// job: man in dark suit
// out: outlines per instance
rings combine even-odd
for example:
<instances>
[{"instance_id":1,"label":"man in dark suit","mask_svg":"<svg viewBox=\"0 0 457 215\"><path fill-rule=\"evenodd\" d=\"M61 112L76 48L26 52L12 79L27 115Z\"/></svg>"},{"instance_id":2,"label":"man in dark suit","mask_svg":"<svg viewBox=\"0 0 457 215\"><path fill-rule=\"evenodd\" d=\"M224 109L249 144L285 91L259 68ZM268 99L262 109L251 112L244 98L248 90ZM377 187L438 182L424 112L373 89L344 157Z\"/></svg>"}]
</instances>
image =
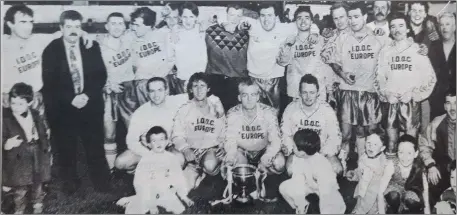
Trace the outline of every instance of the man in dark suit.
<instances>
[{"instance_id":1,"label":"man in dark suit","mask_svg":"<svg viewBox=\"0 0 457 215\"><path fill-rule=\"evenodd\" d=\"M109 170L103 147L104 139L103 118L104 106L102 94L102 90L106 82L107 75L99 46L95 41L91 48L86 49L81 38L82 32L81 24L82 20L82 15L76 11L70 10L62 13L60 17L60 27L64 37L52 41L43 52L43 94L46 111L51 129L53 145L61 168L60 172L63 180L63 190L68 194L74 193L80 184L76 171L77 155L77 145L80 137L85 151L90 177L96 190L106 192L109 188Z\"/></svg>"}]
</instances>

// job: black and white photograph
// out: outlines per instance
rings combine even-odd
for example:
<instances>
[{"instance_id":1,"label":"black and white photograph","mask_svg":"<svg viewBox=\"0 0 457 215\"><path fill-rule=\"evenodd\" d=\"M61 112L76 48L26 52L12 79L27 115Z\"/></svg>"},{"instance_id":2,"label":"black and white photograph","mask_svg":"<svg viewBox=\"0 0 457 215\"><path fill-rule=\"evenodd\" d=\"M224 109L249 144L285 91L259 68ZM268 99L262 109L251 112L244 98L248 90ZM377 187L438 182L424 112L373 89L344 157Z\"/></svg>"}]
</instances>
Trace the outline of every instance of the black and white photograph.
<instances>
[{"instance_id":1,"label":"black and white photograph","mask_svg":"<svg viewBox=\"0 0 457 215\"><path fill-rule=\"evenodd\" d=\"M456 214L456 127L457 111L456 88L456 1L179 1L5 1L1 0L1 121L2 142L1 214Z\"/></svg>"}]
</instances>

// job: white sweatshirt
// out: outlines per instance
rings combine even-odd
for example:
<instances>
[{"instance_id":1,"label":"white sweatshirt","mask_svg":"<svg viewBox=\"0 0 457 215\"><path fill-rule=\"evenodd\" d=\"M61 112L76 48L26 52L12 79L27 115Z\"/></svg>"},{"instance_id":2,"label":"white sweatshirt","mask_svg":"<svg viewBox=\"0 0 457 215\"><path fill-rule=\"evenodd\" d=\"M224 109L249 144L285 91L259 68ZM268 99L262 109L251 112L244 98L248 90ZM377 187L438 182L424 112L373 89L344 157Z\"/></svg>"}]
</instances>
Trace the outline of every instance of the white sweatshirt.
<instances>
[{"instance_id":1,"label":"white sweatshirt","mask_svg":"<svg viewBox=\"0 0 457 215\"><path fill-rule=\"evenodd\" d=\"M42 54L44 50L51 41L57 38L56 34L33 34L29 39L21 41L15 39L11 39L9 35L3 35L2 66L3 75L2 88L3 93L8 93L13 85L17 83L22 82L32 86L34 92L40 91L43 86L42 75Z\"/></svg>"},{"instance_id":2,"label":"white sweatshirt","mask_svg":"<svg viewBox=\"0 0 457 215\"><path fill-rule=\"evenodd\" d=\"M321 148L320 153L327 156L333 156L339 153L342 140L339 124L335 112L328 103L324 102L318 104L315 108L315 110L309 113L305 112L302 107L302 101L298 99L289 104L284 111L281 127L283 135L283 143L285 144L289 151L293 149L294 142L293 137L298 130L309 129L316 131L319 135L321 140Z\"/></svg>"},{"instance_id":3,"label":"white sweatshirt","mask_svg":"<svg viewBox=\"0 0 457 215\"><path fill-rule=\"evenodd\" d=\"M389 45L382 49L378 58L378 64L376 70L376 76L377 80L376 87L382 101L387 103L387 97L393 94L398 94L402 95L408 92L412 92L412 100L415 102L419 102L429 97L433 90L436 83L436 76L434 70L428 57L419 54L419 45L410 40L405 40L409 43L405 49L401 50L397 47L396 42L392 41Z\"/></svg>"},{"instance_id":4,"label":"white sweatshirt","mask_svg":"<svg viewBox=\"0 0 457 215\"><path fill-rule=\"evenodd\" d=\"M107 71L108 78L107 79L107 84L109 83L118 84L123 82L128 81L134 80L135 76L133 70L133 66L132 45L132 41L127 37L122 37L118 39L120 42L119 48L112 44L114 40L114 38L105 37L100 40L100 46L101 52Z\"/></svg>"}]
</instances>

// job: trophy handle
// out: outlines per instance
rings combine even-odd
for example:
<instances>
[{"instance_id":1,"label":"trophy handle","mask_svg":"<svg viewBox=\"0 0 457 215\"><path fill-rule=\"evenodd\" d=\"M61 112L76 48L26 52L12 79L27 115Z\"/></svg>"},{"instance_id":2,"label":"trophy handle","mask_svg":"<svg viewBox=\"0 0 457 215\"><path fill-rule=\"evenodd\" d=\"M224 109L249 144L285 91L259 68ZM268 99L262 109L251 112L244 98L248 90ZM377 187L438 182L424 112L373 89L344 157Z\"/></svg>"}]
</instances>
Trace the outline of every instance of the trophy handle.
<instances>
[{"instance_id":1,"label":"trophy handle","mask_svg":"<svg viewBox=\"0 0 457 215\"><path fill-rule=\"evenodd\" d=\"M261 174L261 173L259 169L257 167L255 174L256 188L258 200L259 199L261 198L261 188L264 187L260 185L260 179L259 181ZM263 186L263 183L262 184Z\"/></svg>"}]
</instances>

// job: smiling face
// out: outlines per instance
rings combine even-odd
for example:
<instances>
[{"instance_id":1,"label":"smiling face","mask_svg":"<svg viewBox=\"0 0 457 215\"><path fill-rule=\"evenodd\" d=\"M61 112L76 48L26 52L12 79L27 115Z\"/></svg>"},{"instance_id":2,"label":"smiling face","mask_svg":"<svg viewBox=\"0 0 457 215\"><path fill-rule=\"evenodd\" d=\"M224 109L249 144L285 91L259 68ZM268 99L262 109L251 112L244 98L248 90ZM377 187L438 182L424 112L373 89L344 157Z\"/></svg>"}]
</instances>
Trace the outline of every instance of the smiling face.
<instances>
[{"instance_id":1,"label":"smiling face","mask_svg":"<svg viewBox=\"0 0 457 215\"><path fill-rule=\"evenodd\" d=\"M296 25L299 31L309 31L310 28L313 22L311 17L310 13L306 12L299 12L301 13L297 14L296 21Z\"/></svg>"},{"instance_id":2,"label":"smiling face","mask_svg":"<svg viewBox=\"0 0 457 215\"><path fill-rule=\"evenodd\" d=\"M150 98L152 103L156 105L159 105L163 103L168 93L168 91L165 86L165 84L161 81L154 81L150 83L149 84L149 98Z\"/></svg>"},{"instance_id":3,"label":"smiling face","mask_svg":"<svg viewBox=\"0 0 457 215\"><path fill-rule=\"evenodd\" d=\"M372 134L366 138L366 145L365 150L366 148L366 154L367 154L369 158L373 158L383 151L384 151L385 147L380 138L377 134Z\"/></svg>"},{"instance_id":4,"label":"smiling face","mask_svg":"<svg viewBox=\"0 0 457 215\"><path fill-rule=\"evenodd\" d=\"M407 27L406 20L402 19L395 19L390 22L390 31L393 37L396 41L401 41L407 38L407 34L409 33L409 29Z\"/></svg>"},{"instance_id":5,"label":"smiling face","mask_svg":"<svg viewBox=\"0 0 457 215\"><path fill-rule=\"evenodd\" d=\"M456 22L455 18L447 16L444 16L440 18L439 23L439 28L443 38L443 40L448 41L454 38L455 38L456 28Z\"/></svg>"},{"instance_id":6,"label":"smiling face","mask_svg":"<svg viewBox=\"0 0 457 215\"><path fill-rule=\"evenodd\" d=\"M413 143L409 142L400 142L398 148L398 157L400 162L402 166L407 167L411 166L413 164L414 160L418 155L418 151L415 151Z\"/></svg>"},{"instance_id":7,"label":"smiling face","mask_svg":"<svg viewBox=\"0 0 457 215\"><path fill-rule=\"evenodd\" d=\"M375 1L373 6L373 10L375 15L376 20L379 21L385 21L390 11L389 8L388 2L386 1Z\"/></svg>"},{"instance_id":8,"label":"smiling face","mask_svg":"<svg viewBox=\"0 0 457 215\"><path fill-rule=\"evenodd\" d=\"M144 19L140 17L136 18L135 18L131 25L132 30L134 31L137 37L143 37L151 28L150 26L146 26L144 23Z\"/></svg>"},{"instance_id":9,"label":"smiling face","mask_svg":"<svg viewBox=\"0 0 457 215\"><path fill-rule=\"evenodd\" d=\"M357 32L363 29L366 23L366 16L363 15L361 10L358 8L354 10L350 10L348 13L349 21L350 21L351 29L355 32Z\"/></svg>"},{"instance_id":10,"label":"smiling face","mask_svg":"<svg viewBox=\"0 0 457 215\"><path fill-rule=\"evenodd\" d=\"M445 107L446 112L450 119L454 122L456 121L456 96L446 96Z\"/></svg>"},{"instance_id":11,"label":"smiling face","mask_svg":"<svg viewBox=\"0 0 457 215\"><path fill-rule=\"evenodd\" d=\"M197 19L198 17L192 13L192 11L188 9L184 9L182 13L182 14L181 18L183 27L188 30L195 28L197 21Z\"/></svg>"},{"instance_id":12,"label":"smiling face","mask_svg":"<svg viewBox=\"0 0 457 215\"><path fill-rule=\"evenodd\" d=\"M305 106L311 106L315 104L317 100L318 96L318 90L316 85L314 84L302 83L302 87L301 90L300 95L302 102Z\"/></svg>"},{"instance_id":13,"label":"smiling face","mask_svg":"<svg viewBox=\"0 0 457 215\"><path fill-rule=\"evenodd\" d=\"M194 99L197 101L202 101L206 99L209 91L210 90L208 86L205 82L201 80L196 80L198 81L194 81L191 86L191 90L194 96Z\"/></svg>"},{"instance_id":14,"label":"smiling face","mask_svg":"<svg viewBox=\"0 0 457 215\"><path fill-rule=\"evenodd\" d=\"M64 40L65 40L68 42L73 44L77 42L82 35L81 20L76 20L66 19L61 27L61 32L62 30Z\"/></svg>"},{"instance_id":15,"label":"smiling face","mask_svg":"<svg viewBox=\"0 0 457 215\"><path fill-rule=\"evenodd\" d=\"M422 5L418 3L415 3L411 5L411 11L410 9L409 14L411 21L411 23L417 26L422 25L423 22L427 15L426 11L425 10L425 6Z\"/></svg>"},{"instance_id":16,"label":"smiling face","mask_svg":"<svg viewBox=\"0 0 457 215\"><path fill-rule=\"evenodd\" d=\"M333 21L338 30L343 30L347 28L349 23L347 12L343 7L341 7L332 11L332 15Z\"/></svg>"},{"instance_id":17,"label":"smiling face","mask_svg":"<svg viewBox=\"0 0 457 215\"><path fill-rule=\"evenodd\" d=\"M109 34L110 35L115 38L118 38L123 35L123 34L126 29L124 18L120 17L110 17L105 27L106 27L107 30Z\"/></svg>"},{"instance_id":18,"label":"smiling face","mask_svg":"<svg viewBox=\"0 0 457 215\"><path fill-rule=\"evenodd\" d=\"M243 9L237 9L232 7L228 9L227 14L227 22L234 25L238 25L240 23L243 16Z\"/></svg>"},{"instance_id":19,"label":"smiling face","mask_svg":"<svg viewBox=\"0 0 457 215\"><path fill-rule=\"evenodd\" d=\"M260 98L260 94L259 89L257 85L252 85L246 86L246 85L240 87L240 93L239 97L238 97L241 102L243 108L247 110L251 110L255 108Z\"/></svg>"},{"instance_id":20,"label":"smiling face","mask_svg":"<svg viewBox=\"0 0 457 215\"><path fill-rule=\"evenodd\" d=\"M275 9L272 7L268 7L270 8L261 9L260 12L260 20L262 28L266 31L270 31L275 27L276 21Z\"/></svg>"},{"instance_id":21,"label":"smiling face","mask_svg":"<svg viewBox=\"0 0 457 215\"><path fill-rule=\"evenodd\" d=\"M31 37L32 33L33 25L34 21L33 17L21 12L17 12L14 16L14 22L12 22L8 21L7 24L10 29L12 34L22 39L27 39Z\"/></svg>"},{"instance_id":22,"label":"smiling face","mask_svg":"<svg viewBox=\"0 0 457 215\"><path fill-rule=\"evenodd\" d=\"M162 153L164 152L167 145L168 145L168 141L165 134L164 133L161 133L157 134L151 134L150 139L150 143L148 143L151 147L152 151L153 151L156 153Z\"/></svg>"}]
</instances>

